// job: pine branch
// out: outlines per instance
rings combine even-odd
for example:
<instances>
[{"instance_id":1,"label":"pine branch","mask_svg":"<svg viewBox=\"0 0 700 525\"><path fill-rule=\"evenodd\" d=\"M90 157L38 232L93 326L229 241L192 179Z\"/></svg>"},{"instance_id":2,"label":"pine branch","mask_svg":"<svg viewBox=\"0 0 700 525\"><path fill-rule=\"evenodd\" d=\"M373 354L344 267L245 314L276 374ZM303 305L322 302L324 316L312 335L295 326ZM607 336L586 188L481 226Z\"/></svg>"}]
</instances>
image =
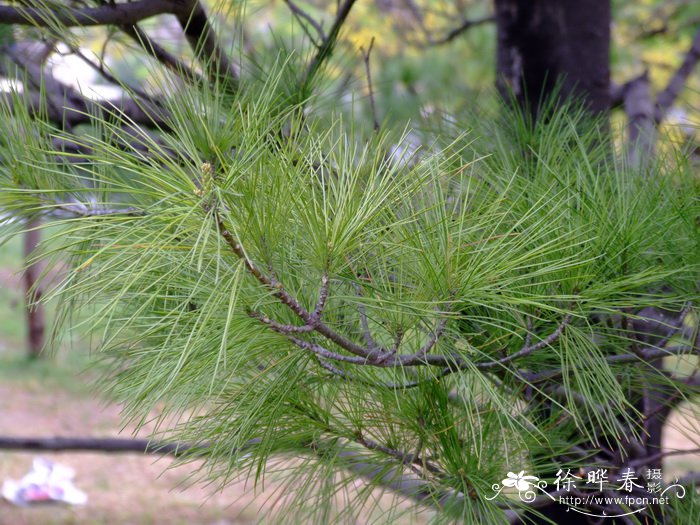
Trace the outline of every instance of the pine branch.
<instances>
[{"instance_id":1,"label":"pine branch","mask_svg":"<svg viewBox=\"0 0 700 525\"><path fill-rule=\"evenodd\" d=\"M661 358L677 355L689 354L700 355L700 348L697 344L690 348L686 345L682 345L661 349L646 348L637 353L625 353L607 356L603 359L610 364L619 364L630 363L638 361L645 362L649 362ZM536 373L525 373L521 374L522 379L529 383L534 384L549 380L560 378L564 373L562 369L557 369L549 371Z\"/></svg>"},{"instance_id":2,"label":"pine branch","mask_svg":"<svg viewBox=\"0 0 700 525\"><path fill-rule=\"evenodd\" d=\"M329 58L334 48L341 29L356 1L357 0L345 0L339 6L336 16L330 31L319 47L317 52L309 64L302 84L304 93L309 86L310 86L323 62Z\"/></svg>"},{"instance_id":3,"label":"pine branch","mask_svg":"<svg viewBox=\"0 0 700 525\"><path fill-rule=\"evenodd\" d=\"M209 79L214 82L223 82L230 88L236 90L238 83L238 72L222 48L220 41L202 3L198 0L184 0L184 10L175 13L187 39L196 56L204 63L205 69L210 70Z\"/></svg>"},{"instance_id":4,"label":"pine branch","mask_svg":"<svg viewBox=\"0 0 700 525\"><path fill-rule=\"evenodd\" d=\"M115 453L138 453L164 455L179 457L192 454L201 455L208 449L210 445L194 445L178 443L164 443L143 439L109 438L57 437L44 438L34 437L6 437L0 436L0 450L11 450L27 452L43 451L48 452L92 452Z\"/></svg>"},{"instance_id":5,"label":"pine branch","mask_svg":"<svg viewBox=\"0 0 700 525\"><path fill-rule=\"evenodd\" d=\"M515 353L495 361L477 364L476 367L481 370L487 370L494 367L504 365L520 358L525 357L535 352L551 345L557 341L561 336L566 328L570 323L572 319L572 313L567 313L561 323L554 332L544 339L533 345L529 345L530 331L528 330L525 346L522 349Z\"/></svg>"},{"instance_id":6,"label":"pine branch","mask_svg":"<svg viewBox=\"0 0 700 525\"><path fill-rule=\"evenodd\" d=\"M700 26L695 33L690 49L686 53L680 67L675 71L664 90L658 95L656 103L656 108L654 117L657 124L663 120L666 114L684 88L689 77L700 60Z\"/></svg>"},{"instance_id":7,"label":"pine branch","mask_svg":"<svg viewBox=\"0 0 700 525\"><path fill-rule=\"evenodd\" d=\"M202 77L194 71L184 62L174 55L169 52L154 40L136 24L131 26L121 26L122 31L140 45L145 51L171 71L188 81L193 82L202 82Z\"/></svg>"},{"instance_id":8,"label":"pine branch","mask_svg":"<svg viewBox=\"0 0 700 525\"><path fill-rule=\"evenodd\" d=\"M58 24L65 27L113 25L121 26L132 25L151 17L163 14L179 14L183 8L183 3L175 0L140 0L135 2L123 3L109 3L96 7L74 7L57 4L49 11L45 8L37 8L21 6L12 6L4 5L0 6L0 24L9 24L28 25L42 27L53 27Z\"/></svg>"},{"instance_id":9,"label":"pine branch","mask_svg":"<svg viewBox=\"0 0 700 525\"><path fill-rule=\"evenodd\" d=\"M489 23L495 22L495 16L489 16L470 20L468 19L464 20L460 25L451 30L444 36L436 40L434 39L428 44L432 45L443 45L451 42L468 30L474 27L477 27Z\"/></svg>"},{"instance_id":10,"label":"pine branch","mask_svg":"<svg viewBox=\"0 0 700 525\"><path fill-rule=\"evenodd\" d=\"M311 34L306 25L301 20L305 21L313 27L321 41L325 40L326 36L320 23L318 22L310 15L291 0L284 0L284 2L289 8L294 15L300 22L300 24L307 36L318 49L321 46Z\"/></svg>"}]
</instances>

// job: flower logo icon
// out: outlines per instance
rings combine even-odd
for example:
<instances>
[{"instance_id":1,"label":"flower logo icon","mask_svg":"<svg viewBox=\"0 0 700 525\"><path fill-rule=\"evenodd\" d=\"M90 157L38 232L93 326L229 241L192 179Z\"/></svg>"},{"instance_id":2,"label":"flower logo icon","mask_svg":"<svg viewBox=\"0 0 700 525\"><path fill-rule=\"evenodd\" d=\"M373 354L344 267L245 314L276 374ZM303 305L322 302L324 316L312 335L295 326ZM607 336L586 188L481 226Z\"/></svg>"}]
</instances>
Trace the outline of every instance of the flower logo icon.
<instances>
[{"instance_id":1,"label":"flower logo icon","mask_svg":"<svg viewBox=\"0 0 700 525\"><path fill-rule=\"evenodd\" d=\"M502 480L502 485L505 487L514 487L520 492L528 490L532 484L536 483L539 479L537 476L526 475L524 470L516 474L512 472L508 472L506 478Z\"/></svg>"},{"instance_id":2,"label":"flower logo icon","mask_svg":"<svg viewBox=\"0 0 700 525\"><path fill-rule=\"evenodd\" d=\"M547 482L535 476L529 475L525 475L525 471L521 469L520 473L508 472L506 478L501 481L501 485L497 483L492 485L492 489L494 492L493 496L485 498L490 501L496 498L506 488L514 488L518 490L518 495L521 501L529 503L535 500L537 489L552 499L555 499L544 490L547 486Z\"/></svg>"}]
</instances>

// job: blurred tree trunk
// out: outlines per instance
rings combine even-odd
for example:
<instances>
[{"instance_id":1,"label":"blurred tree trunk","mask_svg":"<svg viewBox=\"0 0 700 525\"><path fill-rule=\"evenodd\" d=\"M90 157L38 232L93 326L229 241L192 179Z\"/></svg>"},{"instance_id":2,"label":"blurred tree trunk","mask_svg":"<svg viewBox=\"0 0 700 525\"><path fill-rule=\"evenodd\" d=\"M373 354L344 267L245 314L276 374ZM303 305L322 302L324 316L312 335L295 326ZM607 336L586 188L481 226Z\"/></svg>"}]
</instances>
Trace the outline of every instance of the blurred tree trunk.
<instances>
[{"instance_id":1,"label":"blurred tree trunk","mask_svg":"<svg viewBox=\"0 0 700 525\"><path fill-rule=\"evenodd\" d=\"M27 344L28 356L33 359L39 357L44 344L45 324L45 316L43 306L37 302L41 297L41 287L37 285L41 272L41 266L39 262L29 263L31 254L39 244L41 232L38 228L40 224L36 221L29 224L24 237L24 259L26 267L23 276L23 280L25 295L27 331Z\"/></svg>"},{"instance_id":2,"label":"blurred tree trunk","mask_svg":"<svg viewBox=\"0 0 700 525\"><path fill-rule=\"evenodd\" d=\"M533 125L543 116L543 102L556 96L555 104L573 98L584 101L587 108L594 114L604 114L611 107L609 62L611 10L609 0L494 0L497 29L497 45L496 68L497 87L502 95L531 116ZM588 516L570 512L566 506L555 502L538 509L540 516L527 511L516 524L566 523L570 525L589 525ZM553 479L557 476L557 465L553 462L551 472L537 472L542 478ZM543 418L549 417L546 400L538 409ZM597 448L589 443L592 451Z\"/></svg>"},{"instance_id":3,"label":"blurred tree trunk","mask_svg":"<svg viewBox=\"0 0 700 525\"><path fill-rule=\"evenodd\" d=\"M502 95L515 97L518 104L526 108L536 120L543 97L551 96L558 85L560 90L558 94L563 99L573 95L584 99L589 109L595 113L602 113L610 109L610 73L609 62L611 11L610 0L495 0L495 8L497 28L497 85Z\"/></svg>"}]
</instances>

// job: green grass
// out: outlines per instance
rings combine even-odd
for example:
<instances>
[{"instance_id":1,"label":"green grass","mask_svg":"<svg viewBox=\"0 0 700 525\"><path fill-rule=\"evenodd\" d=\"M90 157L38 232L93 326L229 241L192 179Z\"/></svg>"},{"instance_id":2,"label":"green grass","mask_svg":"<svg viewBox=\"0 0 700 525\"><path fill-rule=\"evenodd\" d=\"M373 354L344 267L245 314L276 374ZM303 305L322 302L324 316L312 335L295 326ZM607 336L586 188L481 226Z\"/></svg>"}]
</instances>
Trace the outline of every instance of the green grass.
<instances>
[{"instance_id":1,"label":"green grass","mask_svg":"<svg viewBox=\"0 0 700 525\"><path fill-rule=\"evenodd\" d=\"M93 360L90 356L87 342L78 336L64 337L60 345L50 339L54 310L53 304L47 305L47 344L40 359L28 359L26 348L26 327L23 291L19 276L23 263L21 236L16 236L0 245L0 382L22 382L29 388L57 388L76 393L82 393L89 389L88 385L95 374L90 371ZM0 236L5 233L0 225Z\"/></svg>"},{"instance_id":2,"label":"green grass","mask_svg":"<svg viewBox=\"0 0 700 525\"><path fill-rule=\"evenodd\" d=\"M25 330L22 292L19 288L6 281L21 269L22 254L21 238L15 237L0 246L0 357L11 349L24 344Z\"/></svg>"}]
</instances>

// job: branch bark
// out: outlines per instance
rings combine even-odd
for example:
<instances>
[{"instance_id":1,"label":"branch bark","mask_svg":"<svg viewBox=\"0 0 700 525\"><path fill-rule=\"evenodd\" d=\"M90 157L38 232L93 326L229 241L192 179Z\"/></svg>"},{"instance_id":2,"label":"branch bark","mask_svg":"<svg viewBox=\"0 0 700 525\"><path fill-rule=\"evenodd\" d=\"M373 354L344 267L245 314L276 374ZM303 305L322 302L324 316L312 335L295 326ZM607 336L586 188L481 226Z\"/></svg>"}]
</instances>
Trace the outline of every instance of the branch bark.
<instances>
[{"instance_id":1,"label":"branch bark","mask_svg":"<svg viewBox=\"0 0 700 525\"><path fill-rule=\"evenodd\" d=\"M695 34L690 48L687 52L680 67L675 71L664 90L657 96L656 107L654 117L657 124L661 122L672 105L683 89L690 75L700 60L700 26Z\"/></svg>"},{"instance_id":2,"label":"branch bark","mask_svg":"<svg viewBox=\"0 0 700 525\"><path fill-rule=\"evenodd\" d=\"M26 266L23 276L23 281L25 290L27 338L27 344L28 356L32 359L39 358L44 345L45 331L45 319L44 306L39 301L42 295L42 289L39 283L41 270L39 261L30 262L30 258L37 247L41 237L41 230L39 226L39 220L29 224L24 236L24 258Z\"/></svg>"},{"instance_id":3,"label":"branch bark","mask_svg":"<svg viewBox=\"0 0 700 525\"><path fill-rule=\"evenodd\" d=\"M232 89L237 89L238 81L238 73L224 51L202 3L197 0L185 0L185 9L175 14L187 39L199 60L203 63L205 69L210 72L209 76L211 81L227 81Z\"/></svg>"},{"instance_id":4,"label":"branch bark","mask_svg":"<svg viewBox=\"0 0 700 525\"><path fill-rule=\"evenodd\" d=\"M37 451L52 452L92 452L115 453L140 453L164 455L169 455L177 457L193 453L201 455L206 449L208 445L195 445L176 443L162 443L145 439L107 438L57 437L44 438L34 437L0 437L0 450L12 450L22 452L33 452Z\"/></svg>"},{"instance_id":5,"label":"branch bark","mask_svg":"<svg viewBox=\"0 0 700 525\"><path fill-rule=\"evenodd\" d=\"M20 6L0 6L0 24L8 24L29 25L43 27L52 27L58 24L66 27L112 25L132 25L145 19L162 14L176 14L183 10L183 3L175 0L141 0L136 2L124 3L110 3L95 7L80 7L58 6L54 8L49 12L44 8L36 8Z\"/></svg>"},{"instance_id":6,"label":"branch bark","mask_svg":"<svg viewBox=\"0 0 700 525\"><path fill-rule=\"evenodd\" d=\"M464 20L460 25L449 31L446 35L439 39L430 41L430 45L440 45L452 42L454 40L469 29L488 23L496 22L495 16L489 16L480 18L468 20Z\"/></svg>"},{"instance_id":7,"label":"branch bark","mask_svg":"<svg viewBox=\"0 0 700 525\"><path fill-rule=\"evenodd\" d=\"M336 17L329 33L319 47L317 52L311 61L307 69L303 82L303 93L310 86L316 74L325 60L331 55L341 29L356 1L357 0L346 0L339 5Z\"/></svg>"}]
</instances>

